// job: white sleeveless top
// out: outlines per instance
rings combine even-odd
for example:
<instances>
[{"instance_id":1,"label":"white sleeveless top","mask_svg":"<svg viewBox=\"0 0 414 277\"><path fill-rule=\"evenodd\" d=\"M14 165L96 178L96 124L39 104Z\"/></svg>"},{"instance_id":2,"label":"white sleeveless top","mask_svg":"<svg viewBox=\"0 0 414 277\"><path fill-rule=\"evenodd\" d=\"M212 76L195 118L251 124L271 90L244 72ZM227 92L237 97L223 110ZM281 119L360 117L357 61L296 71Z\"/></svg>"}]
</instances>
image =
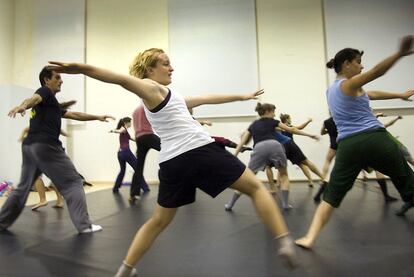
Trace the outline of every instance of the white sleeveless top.
<instances>
[{"instance_id":1,"label":"white sleeveless top","mask_svg":"<svg viewBox=\"0 0 414 277\"><path fill-rule=\"evenodd\" d=\"M179 93L173 93L169 90L167 97L156 108L149 110L144 106L146 116L156 134L160 137L161 143L161 150L158 159L159 163L167 161L181 154L191 150L208 144L215 140L202 128L201 124L194 119L189 112L184 99Z\"/></svg>"}]
</instances>

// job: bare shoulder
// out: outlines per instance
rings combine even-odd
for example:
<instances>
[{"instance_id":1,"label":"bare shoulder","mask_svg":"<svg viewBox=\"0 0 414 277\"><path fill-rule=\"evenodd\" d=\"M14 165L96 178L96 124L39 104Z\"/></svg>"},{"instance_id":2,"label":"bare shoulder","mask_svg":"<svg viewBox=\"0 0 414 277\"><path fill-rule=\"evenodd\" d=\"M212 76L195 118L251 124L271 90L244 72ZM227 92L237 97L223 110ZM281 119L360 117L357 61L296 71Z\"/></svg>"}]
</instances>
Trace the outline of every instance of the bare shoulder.
<instances>
[{"instance_id":1,"label":"bare shoulder","mask_svg":"<svg viewBox=\"0 0 414 277\"><path fill-rule=\"evenodd\" d=\"M156 107L165 99L168 94L169 90L167 87L162 85L155 81L148 79L143 79L143 81L144 81L151 85L154 85L155 89L154 89L152 94L146 99L142 99L144 103L147 108L152 109Z\"/></svg>"}]
</instances>

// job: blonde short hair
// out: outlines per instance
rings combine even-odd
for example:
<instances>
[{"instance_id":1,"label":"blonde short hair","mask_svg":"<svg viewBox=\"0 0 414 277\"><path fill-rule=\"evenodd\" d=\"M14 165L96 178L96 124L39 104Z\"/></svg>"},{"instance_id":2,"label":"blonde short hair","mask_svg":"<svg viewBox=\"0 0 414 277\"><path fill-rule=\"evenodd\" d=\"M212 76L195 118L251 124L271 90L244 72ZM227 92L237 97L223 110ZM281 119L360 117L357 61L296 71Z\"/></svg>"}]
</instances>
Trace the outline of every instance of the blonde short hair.
<instances>
[{"instance_id":1,"label":"blonde short hair","mask_svg":"<svg viewBox=\"0 0 414 277\"><path fill-rule=\"evenodd\" d=\"M148 77L148 68L153 67L155 67L158 60L158 56L165 52L161 49L157 48L150 48L138 54L134 59L132 63L129 68L129 74L136 77L143 79Z\"/></svg>"}]
</instances>

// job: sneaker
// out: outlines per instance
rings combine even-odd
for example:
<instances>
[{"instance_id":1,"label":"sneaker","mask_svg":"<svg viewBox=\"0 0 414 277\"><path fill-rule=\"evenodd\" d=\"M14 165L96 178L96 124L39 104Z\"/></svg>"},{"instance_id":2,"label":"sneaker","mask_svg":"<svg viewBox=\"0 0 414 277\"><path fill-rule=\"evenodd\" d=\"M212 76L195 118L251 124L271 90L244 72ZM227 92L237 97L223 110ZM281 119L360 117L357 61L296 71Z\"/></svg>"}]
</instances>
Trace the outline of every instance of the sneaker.
<instances>
[{"instance_id":1,"label":"sneaker","mask_svg":"<svg viewBox=\"0 0 414 277\"><path fill-rule=\"evenodd\" d=\"M91 227L85 229L79 232L79 233L83 234L88 233L98 232L103 230L102 226L99 225L91 224Z\"/></svg>"},{"instance_id":2,"label":"sneaker","mask_svg":"<svg viewBox=\"0 0 414 277\"><path fill-rule=\"evenodd\" d=\"M232 211L232 207L228 204L225 204L225 210L228 211Z\"/></svg>"},{"instance_id":3,"label":"sneaker","mask_svg":"<svg viewBox=\"0 0 414 277\"><path fill-rule=\"evenodd\" d=\"M411 208L414 207L413 201L409 201L411 202L406 202L396 213L397 216L404 216L407 211Z\"/></svg>"}]
</instances>

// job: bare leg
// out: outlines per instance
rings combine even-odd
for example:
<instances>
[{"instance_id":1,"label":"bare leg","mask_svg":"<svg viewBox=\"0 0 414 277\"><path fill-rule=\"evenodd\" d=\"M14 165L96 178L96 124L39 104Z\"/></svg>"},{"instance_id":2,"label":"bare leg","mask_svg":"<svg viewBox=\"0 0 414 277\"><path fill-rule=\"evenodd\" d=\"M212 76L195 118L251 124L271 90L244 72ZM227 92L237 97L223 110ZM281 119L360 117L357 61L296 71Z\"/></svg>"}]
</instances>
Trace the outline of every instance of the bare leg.
<instances>
[{"instance_id":1,"label":"bare leg","mask_svg":"<svg viewBox=\"0 0 414 277\"><path fill-rule=\"evenodd\" d=\"M31 207L32 211L38 210L37 209L47 205L48 203L46 199L45 188L44 182L43 181L41 177L40 177L38 178L37 178L34 184L39 196L39 203Z\"/></svg>"},{"instance_id":2,"label":"bare leg","mask_svg":"<svg viewBox=\"0 0 414 277\"><path fill-rule=\"evenodd\" d=\"M297 165L301 168L301 169L304 174L308 180L309 187L313 187L314 183L313 184L313 180L308 167L303 163L301 163Z\"/></svg>"},{"instance_id":3,"label":"bare leg","mask_svg":"<svg viewBox=\"0 0 414 277\"><path fill-rule=\"evenodd\" d=\"M398 200L397 198L390 196L388 192L386 180L386 176L380 172L375 170L376 177L376 181L377 181L380 187L382 193L384 197L385 202L393 202Z\"/></svg>"},{"instance_id":4,"label":"bare leg","mask_svg":"<svg viewBox=\"0 0 414 277\"><path fill-rule=\"evenodd\" d=\"M322 182L326 182L326 180L323 175L315 165L316 164L313 164L310 160L306 159L306 160L301 163L301 164L305 164L311 171L321 178Z\"/></svg>"},{"instance_id":5,"label":"bare leg","mask_svg":"<svg viewBox=\"0 0 414 277\"><path fill-rule=\"evenodd\" d=\"M332 161L336 154L336 150L329 148L323 168L322 173L322 174L325 180L327 177L330 165Z\"/></svg>"},{"instance_id":6,"label":"bare leg","mask_svg":"<svg viewBox=\"0 0 414 277\"><path fill-rule=\"evenodd\" d=\"M64 206L64 201L63 197L54 185L53 184L49 186L50 189L55 191L57 197L56 204L52 207L55 208L63 208Z\"/></svg>"},{"instance_id":7,"label":"bare leg","mask_svg":"<svg viewBox=\"0 0 414 277\"><path fill-rule=\"evenodd\" d=\"M311 248L316 238L319 234L324 225L328 222L331 216L334 209L335 208L328 203L324 201L323 200L319 206L318 206L307 234L303 237L295 241L295 244L304 248L309 249Z\"/></svg>"},{"instance_id":8,"label":"bare leg","mask_svg":"<svg viewBox=\"0 0 414 277\"><path fill-rule=\"evenodd\" d=\"M143 225L141 227L136 234L125 258L125 262L129 265L135 266L145 253L151 246L160 233L167 227L174 217L178 208L164 208L157 204L154 213L150 219Z\"/></svg>"},{"instance_id":9,"label":"bare leg","mask_svg":"<svg viewBox=\"0 0 414 277\"><path fill-rule=\"evenodd\" d=\"M272 193L275 193L276 191L276 185L274 181L274 177L272 169L270 166L267 166L266 169L266 173L268 180L270 190L268 190Z\"/></svg>"},{"instance_id":10,"label":"bare leg","mask_svg":"<svg viewBox=\"0 0 414 277\"><path fill-rule=\"evenodd\" d=\"M274 200L271 195L256 177L250 169L246 169L242 175L231 187L249 196L252 200L257 213L263 222L273 234L280 244L279 253L281 257L288 265L292 267L296 265L296 255L292 246L292 242L290 237L289 232L283 217Z\"/></svg>"},{"instance_id":11,"label":"bare leg","mask_svg":"<svg viewBox=\"0 0 414 277\"><path fill-rule=\"evenodd\" d=\"M281 195L282 208L285 210L288 210L292 208L288 200L289 198L289 194L290 184L288 176L287 168L279 168L278 170L280 186L281 190L280 189Z\"/></svg>"}]
</instances>

